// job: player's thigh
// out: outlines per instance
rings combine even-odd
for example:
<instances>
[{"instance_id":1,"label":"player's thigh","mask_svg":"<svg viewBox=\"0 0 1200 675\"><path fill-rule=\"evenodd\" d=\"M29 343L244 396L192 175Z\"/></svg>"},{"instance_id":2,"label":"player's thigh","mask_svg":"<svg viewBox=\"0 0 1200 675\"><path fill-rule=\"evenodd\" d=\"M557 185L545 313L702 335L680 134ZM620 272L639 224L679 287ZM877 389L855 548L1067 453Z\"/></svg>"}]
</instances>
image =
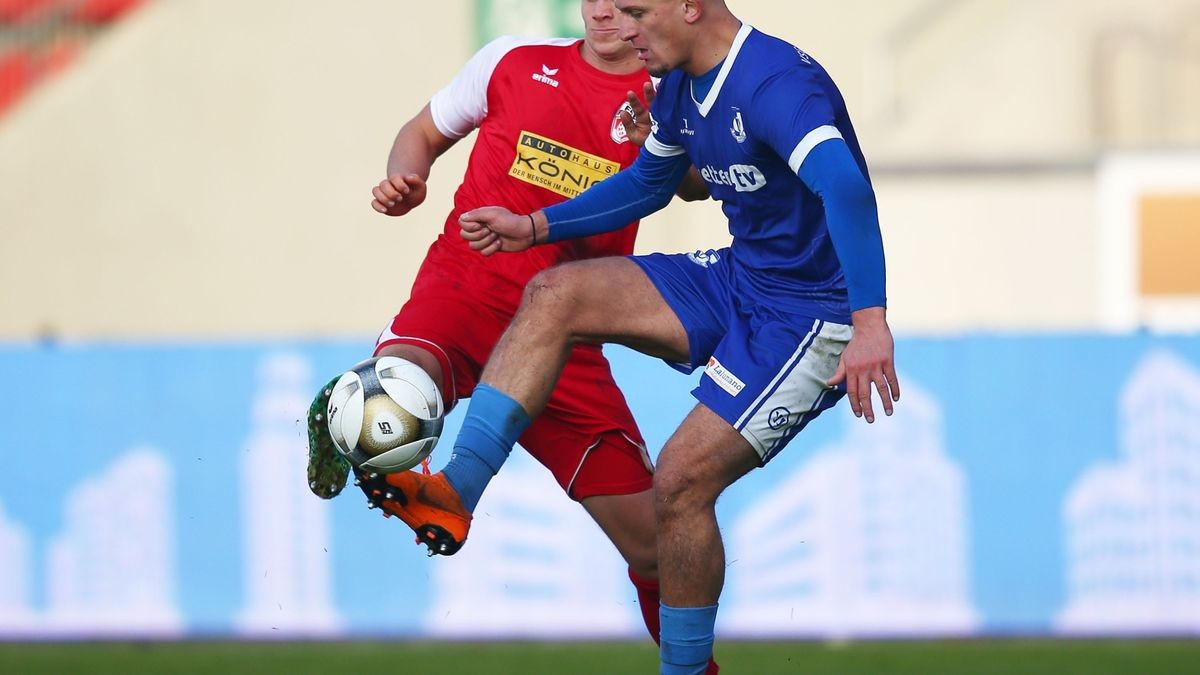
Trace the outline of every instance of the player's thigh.
<instances>
[{"instance_id":1,"label":"player's thigh","mask_svg":"<svg viewBox=\"0 0 1200 675\"><path fill-rule=\"evenodd\" d=\"M676 361L684 360L688 353L688 338L680 320L641 267L625 257L610 257L572 262L542 271L528 283L523 300L523 307L556 307L556 318L562 320L572 337L578 341L623 344L646 354Z\"/></svg>"}]
</instances>

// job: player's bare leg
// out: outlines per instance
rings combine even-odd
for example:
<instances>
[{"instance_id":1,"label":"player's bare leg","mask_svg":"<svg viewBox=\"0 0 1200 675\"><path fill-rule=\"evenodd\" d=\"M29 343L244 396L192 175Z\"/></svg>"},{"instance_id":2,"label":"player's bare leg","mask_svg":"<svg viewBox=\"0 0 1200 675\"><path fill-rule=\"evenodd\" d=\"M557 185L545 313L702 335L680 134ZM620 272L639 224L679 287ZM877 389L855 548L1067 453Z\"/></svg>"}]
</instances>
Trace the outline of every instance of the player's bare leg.
<instances>
[{"instance_id":1,"label":"player's bare leg","mask_svg":"<svg viewBox=\"0 0 1200 675\"><path fill-rule=\"evenodd\" d=\"M613 544L629 566L631 571L641 578L658 580L657 557L657 544L653 517L654 501L652 489L633 494L593 496L582 500L581 504Z\"/></svg>"},{"instance_id":2,"label":"player's bare leg","mask_svg":"<svg viewBox=\"0 0 1200 675\"><path fill-rule=\"evenodd\" d=\"M639 266L628 259L613 257L571 263L542 271L527 284L519 311L495 348L480 381L504 392L520 404L531 417L540 413L548 400L573 345L579 342L622 343L648 355L679 361L688 360L688 338L679 320Z\"/></svg>"},{"instance_id":3,"label":"player's bare leg","mask_svg":"<svg viewBox=\"0 0 1200 675\"><path fill-rule=\"evenodd\" d=\"M451 459L442 472L457 491L468 511L473 510L489 481L501 467L517 439L544 408L562 372L572 346L580 342L613 342L631 345L648 354L686 360L688 343L683 327L640 267L626 258L605 258L571 263L543 271L527 284L519 310L496 346L474 392Z\"/></svg>"},{"instance_id":4,"label":"player's bare leg","mask_svg":"<svg viewBox=\"0 0 1200 675\"><path fill-rule=\"evenodd\" d=\"M724 583L725 554L715 513L716 498L731 484L757 466L760 461L749 443L732 427L703 404L694 408L665 446L660 455L654 483L662 605L662 658L664 663L696 667L711 658L712 634L718 600Z\"/></svg>"},{"instance_id":5,"label":"player's bare leg","mask_svg":"<svg viewBox=\"0 0 1200 675\"><path fill-rule=\"evenodd\" d=\"M659 606L660 592L656 527L652 516L655 506L653 489L626 495L609 495L590 497L580 502L612 542L629 566L631 580L635 587L646 626L656 643L660 641ZM719 666L710 658L706 673L714 675L720 672Z\"/></svg>"},{"instance_id":6,"label":"player's bare leg","mask_svg":"<svg viewBox=\"0 0 1200 675\"><path fill-rule=\"evenodd\" d=\"M381 479L410 499L431 504L431 513L442 511L457 516L445 523L411 523L429 518L405 513L404 518L433 553L452 554L462 546L470 515L486 487L531 419L543 410L565 365L572 346L581 341L624 343L648 354L679 361L688 360L688 340L683 327L640 267L626 258L607 258L570 263L539 273L527 286L519 310L496 346L474 392L469 411L449 462L443 471L429 478L410 471ZM397 499L386 499L386 491L370 484L367 495L379 491L385 510L399 516L407 507ZM434 538L419 525L441 525Z\"/></svg>"}]
</instances>

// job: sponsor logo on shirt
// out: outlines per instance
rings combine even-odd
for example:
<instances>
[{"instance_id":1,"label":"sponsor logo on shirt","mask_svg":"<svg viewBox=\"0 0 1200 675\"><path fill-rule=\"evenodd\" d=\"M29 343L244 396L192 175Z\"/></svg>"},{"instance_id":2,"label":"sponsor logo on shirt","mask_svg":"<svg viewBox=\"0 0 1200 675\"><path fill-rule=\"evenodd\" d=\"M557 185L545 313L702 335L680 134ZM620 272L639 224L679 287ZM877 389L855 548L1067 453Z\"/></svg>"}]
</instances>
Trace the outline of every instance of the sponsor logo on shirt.
<instances>
[{"instance_id":1,"label":"sponsor logo on shirt","mask_svg":"<svg viewBox=\"0 0 1200 675\"><path fill-rule=\"evenodd\" d=\"M754 192L765 186L767 182L765 175L756 166L750 165L735 164L730 166L727 170L718 169L710 165L703 168L700 172L703 179L709 183L733 187L738 192Z\"/></svg>"},{"instance_id":2,"label":"sponsor logo on shirt","mask_svg":"<svg viewBox=\"0 0 1200 675\"><path fill-rule=\"evenodd\" d=\"M560 86L560 82L552 78L559 72L558 68L552 69L543 64L541 73L536 72L532 74L532 79L539 82L549 85L555 88Z\"/></svg>"},{"instance_id":3,"label":"sponsor logo on shirt","mask_svg":"<svg viewBox=\"0 0 1200 675\"><path fill-rule=\"evenodd\" d=\"M731 133L736 142L740 144L745 142L747 138L741 112L736 106L733 110L735 114L731 127Z\"/></svg>"},{"instance_id":4,"label":"sponsor logo on shirt","mask_svg":"<svg viewBox=\"0 0 1200 675\"><path fill-rule=\"evenodd\" d=\"M704 373L711 378L723 389L732 396L736 396L745 388L745 384L738 378L724 367L715 357L710 357Z\"/></svg>"},{"instance_id":5,"label":"sponsor logo on shirt","mask_svg":"<svg viewBox=\"0 0 1200 675\"><path fill-rule=\"evenodd\" d=\"M521 131L516 148L516 156L508 174L521 181L542 187L568 198L575 197L594 184L614 175L620 168L620 164L530 132Z\"/></svg>"}]
</instances>

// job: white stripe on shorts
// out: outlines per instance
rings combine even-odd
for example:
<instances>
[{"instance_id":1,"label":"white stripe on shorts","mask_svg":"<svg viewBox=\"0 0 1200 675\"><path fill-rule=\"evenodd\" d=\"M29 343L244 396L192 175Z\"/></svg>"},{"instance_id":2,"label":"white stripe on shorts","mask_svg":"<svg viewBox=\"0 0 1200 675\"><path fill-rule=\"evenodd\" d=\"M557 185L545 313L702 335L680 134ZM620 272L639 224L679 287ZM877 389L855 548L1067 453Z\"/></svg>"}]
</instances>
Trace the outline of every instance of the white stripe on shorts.
<instances>
[{"instance_id":1,"label":"white stripe on shorts","mask_svg":"<svg viewBox=\"0 0 1200 675\"><path fill-rule=\"evenodd\" d=\"M769 385L739 419L735 427L751 444L764 462L777 452L779 442L797 426L803 424L830 390L826 382L836 371L843 349L853 335L853 327L849 325L818 321Z\"/></svg>"}]
</instances>

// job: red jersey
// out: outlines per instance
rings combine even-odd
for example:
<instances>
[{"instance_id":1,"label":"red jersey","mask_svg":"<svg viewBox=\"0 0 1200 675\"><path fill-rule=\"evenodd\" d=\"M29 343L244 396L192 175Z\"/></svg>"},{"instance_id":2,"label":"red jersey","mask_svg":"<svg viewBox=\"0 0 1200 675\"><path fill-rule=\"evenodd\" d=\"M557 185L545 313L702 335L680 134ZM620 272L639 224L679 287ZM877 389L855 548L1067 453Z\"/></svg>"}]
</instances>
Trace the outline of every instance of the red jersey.
<instances>
[{"instance_id":1,"label":"red jersey","mask_svg":"<svg viewBox=\"0 0 1200 675\"><path fill-rule=\"evenodd\" d=\"M580 52L582 39L533 40L508 37L497 39L480 50L448 86L433 96L429 107L438 130L449 138L461 138L477 127L479 132L443 232L431 247L414 289L437 277L478 290L486 290L485 301L510 312L515 310L526 282L539 271L562 262L594 257L632 254L637 222L620 230L581 239L541 245L520 253L505 253L485 257L471 250L460 235L459 214L482 206L502 206L516 213L529 213L572 197L632 163L639 149L628 140L618 118L628 91L640 92L650 78L644 69L628 75L606 74L585 62Z\"/></svg>"}]
</instances>

